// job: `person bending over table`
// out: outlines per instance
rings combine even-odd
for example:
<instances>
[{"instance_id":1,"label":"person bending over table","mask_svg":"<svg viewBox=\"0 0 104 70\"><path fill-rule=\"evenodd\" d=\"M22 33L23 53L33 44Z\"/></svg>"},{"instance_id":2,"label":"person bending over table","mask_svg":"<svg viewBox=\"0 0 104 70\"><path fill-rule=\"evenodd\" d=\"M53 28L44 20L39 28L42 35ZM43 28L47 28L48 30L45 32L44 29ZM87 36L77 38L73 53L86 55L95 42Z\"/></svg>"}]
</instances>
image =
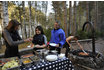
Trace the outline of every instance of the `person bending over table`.
<instances>
[{"instance_id":1,"label":"person bending over table","mask_svg":"<svg viewBox=\"0 0 104 70\"><path fill-rule=\"evenodd\" d=\"M35 30L36 34L33 36L33 40L31 46L31 47L35 46L34 49L34 50L41 49L45 48L47 44L47 38L44 34L43 29L41 26L37 26Z\"/></svg>"},{"instance_id":2,"label":"person bending over table","mask_svg":"<svg viewBox=\"0 0 104 70\"><path fill-rule=\"evenodd\" d=\"M64 30L60 28L60 23L61 25L60 21L56 20L54 24L54 28L51 32L51 38L50 43L54 43L58 45L54 46L56 47L50 46L50 50L54 50L58 51L58 54L60 54L61 49L65 43L65 41L66 39Z\"/></svg>"},{"instance_id":3,"label":"person bending over table","mask_svg":"<svg viewBox=\"0 0 104 70\"><path fill-rule=\"evenodd\" d=\"M4 56L5 58L18 56L19 58L20 56L18 49L18 45L25 42L29 42L32 41L32 38L27 38L29 39L22 40L19 34L18 33L19 26L20 24L17 20L13 19L14 20L10 20L7 26L3 31L2 34L2 38L3 36L6 46L5 55Z\"/></svg>"}]
</instances>

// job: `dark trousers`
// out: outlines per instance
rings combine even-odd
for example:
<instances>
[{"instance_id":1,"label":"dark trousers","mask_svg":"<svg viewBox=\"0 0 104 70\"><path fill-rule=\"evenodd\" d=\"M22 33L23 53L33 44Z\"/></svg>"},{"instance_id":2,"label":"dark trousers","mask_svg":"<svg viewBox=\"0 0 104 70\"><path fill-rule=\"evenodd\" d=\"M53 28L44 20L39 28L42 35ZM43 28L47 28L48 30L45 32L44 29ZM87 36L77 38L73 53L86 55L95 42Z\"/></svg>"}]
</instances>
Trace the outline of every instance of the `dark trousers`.
<instances>
[{"instance_id":1,"label":"dark trousers","mask_svg":"<svg viewBox=\"0 0 104 70\"><path fill-rule=\"evenodd\" d=\"M54 47L50 47L50 50L54 50L58 51L58 54L60 54L61 50L61 48Z\"/></svg>"},{"instance_id":2,"label":"dark trousers","mask_svg":"<svg viewBox=\"0 0 104 70\"><path fill-rule=\"evenodd\" d=\"M65 56L68 57L68 52L69 54L70 50L68 43L66 42L63 46L65 49L66 47Z\"/></svg>"}]
</instances>

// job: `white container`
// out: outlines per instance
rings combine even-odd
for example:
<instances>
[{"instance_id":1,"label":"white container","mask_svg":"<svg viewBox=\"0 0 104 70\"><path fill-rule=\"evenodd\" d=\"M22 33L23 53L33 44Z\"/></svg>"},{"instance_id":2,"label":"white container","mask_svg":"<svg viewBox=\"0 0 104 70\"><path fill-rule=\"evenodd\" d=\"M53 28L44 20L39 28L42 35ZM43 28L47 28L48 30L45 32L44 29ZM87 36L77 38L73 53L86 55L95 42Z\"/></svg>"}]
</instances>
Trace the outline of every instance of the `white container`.
<instances>
[{"instance_id":1,"label":"white container","mask_svg":"<svg viewBox=\"0 0 104 70\"><path fill-rule=\"evenodd\" d=\"M65 56L66 55L62 53L57 56L60 58L64 58Z\"/></svg>"}]
</instances>

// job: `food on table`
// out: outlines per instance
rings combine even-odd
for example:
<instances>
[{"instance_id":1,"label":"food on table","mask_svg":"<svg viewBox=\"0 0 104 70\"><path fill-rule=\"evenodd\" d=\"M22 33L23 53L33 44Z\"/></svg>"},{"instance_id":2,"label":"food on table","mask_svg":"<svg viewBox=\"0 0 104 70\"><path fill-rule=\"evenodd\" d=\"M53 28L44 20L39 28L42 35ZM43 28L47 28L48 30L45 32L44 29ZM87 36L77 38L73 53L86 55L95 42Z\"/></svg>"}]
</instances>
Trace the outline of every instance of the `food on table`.
<instances>
[{"instance_id":1,"label":"food on table","mask_svg":"<svg viewBox=\"0 0 104 70\"><path fill-rule=\"evenodd\" d=\"M35 55L33 54L25 54L27 55L22 55L23 58L27 58Z\"/></svg>"},{"instance_id":2,"label":"food on table","mask_svg":"<svg viewBox=\"0 0 104 70\"><path fill-rule=\"evenodd\" d=\"M50 51L53 53L57 53L59 51L54 50Z\"/></svg>"},{"instance_id":3,"label":"food on table","mask_svg":"<svg viewBox=\"0 0 104 70\"><path fill-rule=\"evenodd\" d=\"M19 63L17 61L13 60L11 61L9 61L3 65L2 70L8 70L6 69L11 68L19 66Z\"/></svg>"},{"instance_id":4,"label":"food on table","mask_svg":"<svg viewBox=\"0 0 104 70\"><path fill-rule=\"evenodd\" d=\"M0 62L0 66L2 66L6 63L5 62L4 63L1 59Z\"/></svg>"},{"instance_id":5,"label":"food on table","mask_svg":"<svg viewBox=\"0 0 104 70\"><path fill-rule=\"evenodd\" d=\"M0 63L0 66L3 66L4 64L5 63Z\"/></svg>"},{"instance_id":6,"label":"food on table","mask_svg":"<svg viewBox=\"0 0 104 70\"><path fill-rule=\"evenodd\" d=\"M7 58L3 60L6 62L11 61L11 59Z\"/></svg>"},{"instance_id":7,"label":"food on table","mask_svg":"<svg viewBox=\"0 0 104 70\"><path fill-rule=\"evenodd\" d=\"M24 64L31 63L31 60L28 58L24 59L22 59L22 60Z\"/></svg>"},{"instance_id":8,"label":"food on table","mask_svg":"<svg viewBox=\"0 0 104 70\"><path fill-rule=\"evenodd\" d=\"M57 55L47 55L46 58L46 60L50 61L54 61L58 59Z\"/></svg>"},{"instance_id":9,"label":"food on table","mask_svg":"<svg viewBox=\"0 0 104 70\"><path fill-rule=\"evenodd\" d=\"M34 61L39 61L41 59L37 56L34 56L30 58Z\"/></svg>"},{"instance_id":10,"label":"food on table","mask_svg":"<svg viewBox=\"0 0 104 70\"><path fill-rule=\"evenodd\" d=\"M49 52L49 50L46 50L44 53L44 55L47 55Z\"/></svg>"},{"instance_id":11,"label":"food on table","mask_svg":"<svg viewBox=\"0 0 104 70\"><path fill-rule=\"evenodd\" d=\"M65 54L61 53L60 55L59 53L59 58L61 58L65 57Z\"/></svg>"},{"instance_id":12,"label":"food on table","mask_svg":"<svg viewBox=\"0 0 104 70\"><path fill-rule=\"evenodd\" d=\"M56 46L58 44L54 43L51 43L48 45L52 46Z\"/></svg>"},{"instance_id":13,"label":"food on table","mask_svg":"<svg viewBox=\"0 0 104 70\"><path fill-rule=\"evenodd\" d=\"M2 66L6 63L14 60L19 63L19 61L18 57L12 57L8 58L4 58L0 59L0 66Z\"/></svg>"},{"instance_id":14,"label":"food on table","mask_svg":"<svg viewBox=\"0 0 104 70\"><path fill-rule=\"evenodd\" d=\"M79 55L84 55L84 56L88 55L88 53L80 52Z\"/></svg>"}]
</instances>

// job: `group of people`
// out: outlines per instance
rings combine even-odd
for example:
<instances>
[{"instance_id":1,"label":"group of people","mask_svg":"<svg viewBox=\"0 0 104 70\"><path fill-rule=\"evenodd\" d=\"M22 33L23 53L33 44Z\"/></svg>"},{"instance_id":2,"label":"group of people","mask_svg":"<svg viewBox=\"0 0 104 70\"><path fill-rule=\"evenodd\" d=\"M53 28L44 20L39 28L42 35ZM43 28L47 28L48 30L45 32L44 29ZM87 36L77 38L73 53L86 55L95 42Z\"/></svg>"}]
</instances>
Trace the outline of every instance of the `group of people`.
<instances>
[{"instance_id":1,"label":"group of people","mask_svg":"<svg viewBox=\"0 0 104 70\"><path fill-rule=\"evenodd\" d=\"M10 20L6 28L4 29L2 33L2 38L3 36L6 46L5 55L4 56L5 58L17 56L20 57L19 51L17 50L19 50L18 47L19 44L32 41L31 48L32 46L33 48L34 44L36 49L41 49L46 47L47 45L47 38L44 33L43 28L41 26L37 26L35 29L36 34L32 37L34 38L28 38L24 40L22 39L21 38L18 32L19 26L20 25L22 24L17 21L18 20L12 19L14 20ZM60 28L60 23L61 25L60 21L55 21L54 25L54 29L51 31L51 38L49 42L50 43L54 43L57 45L54 47L49 47L50 50L57 50L58 52L59 54L61 50L61 49L65 43L65 42L69 42L67 41L71 39L68 38L66 39L64 30Z\"/></svg>"}]
</instances>

